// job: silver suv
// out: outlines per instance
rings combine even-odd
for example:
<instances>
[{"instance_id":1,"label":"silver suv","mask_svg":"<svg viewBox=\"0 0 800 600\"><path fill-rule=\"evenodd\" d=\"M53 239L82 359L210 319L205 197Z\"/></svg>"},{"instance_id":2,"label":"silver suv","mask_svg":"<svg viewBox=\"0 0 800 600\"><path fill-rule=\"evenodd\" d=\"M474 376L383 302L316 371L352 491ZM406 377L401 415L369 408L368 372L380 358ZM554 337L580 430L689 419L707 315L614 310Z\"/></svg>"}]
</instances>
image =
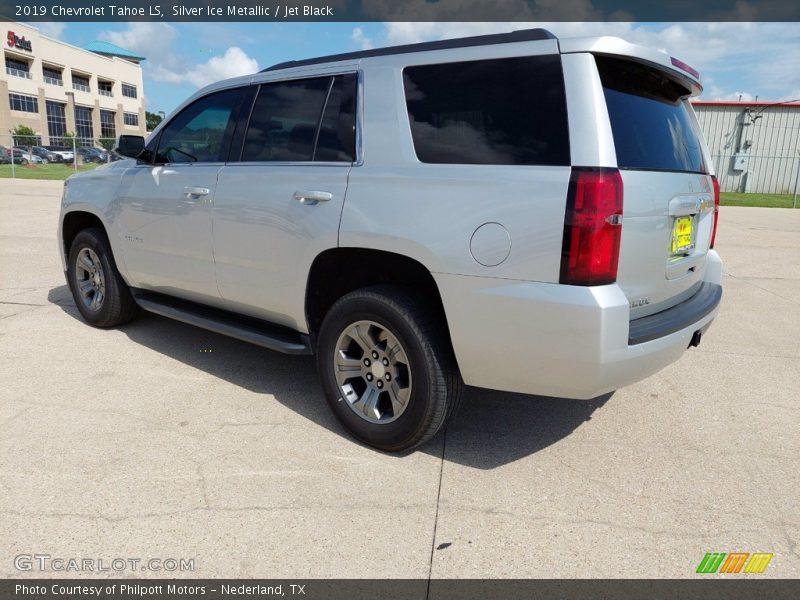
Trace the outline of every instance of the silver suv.
<instances>
[{"instance_id":1,"label":"silver suv","mask_svg":"<svg viewBox=\"0 0 800 600\"><path fill-rule=\"evenodd\" d=\"M129 158L67 180L58 232L64 270L77 306L89 324L106 328L130 321L139 308L287 353L315 355L329 405L345 427L363 442L391 452L411 448L433 437L456 408L464 384L508 391L589 399L646 377L678 359L689 346L696 345L714 317L721 297L721 261L713 249L719 194L709 155L687 98L702 91L697 71L673 57L610 37L558 40L542 29L365 51L281 64L254 75L220 82L195 93L147 138L121 136L116 152Z\"/></svg>"}]
</instances>

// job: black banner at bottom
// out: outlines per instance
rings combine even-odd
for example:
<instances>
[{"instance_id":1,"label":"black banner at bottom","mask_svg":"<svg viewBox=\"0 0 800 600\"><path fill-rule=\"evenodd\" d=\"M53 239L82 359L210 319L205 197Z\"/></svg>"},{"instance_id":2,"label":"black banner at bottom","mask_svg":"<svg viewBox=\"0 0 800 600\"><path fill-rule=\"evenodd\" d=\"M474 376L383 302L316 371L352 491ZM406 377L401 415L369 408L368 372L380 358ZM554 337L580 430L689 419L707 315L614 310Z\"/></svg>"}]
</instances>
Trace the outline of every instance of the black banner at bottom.
<instances>
[{"instance_id":1,"label":"black banner at bottom","mask_svg":"<svg viewBox=\"0 0 800 600\"><path fill-rule=\"evenodd\" d=\"M611 580L409 580L318 580L256 580L188 579L158 580L126 579L21 579L0 581L0 599L34 600L45 599L60 600L97 599L106 600L243 599L272 600L280 598L299 600L464 600L479 599L528 600L532 599L565 600L595 599L612 600L631 598L653 600L711 600L800 599L800 580L759 579L745 578L674 580L665 579Z\"/></svg>"}]
</instances>

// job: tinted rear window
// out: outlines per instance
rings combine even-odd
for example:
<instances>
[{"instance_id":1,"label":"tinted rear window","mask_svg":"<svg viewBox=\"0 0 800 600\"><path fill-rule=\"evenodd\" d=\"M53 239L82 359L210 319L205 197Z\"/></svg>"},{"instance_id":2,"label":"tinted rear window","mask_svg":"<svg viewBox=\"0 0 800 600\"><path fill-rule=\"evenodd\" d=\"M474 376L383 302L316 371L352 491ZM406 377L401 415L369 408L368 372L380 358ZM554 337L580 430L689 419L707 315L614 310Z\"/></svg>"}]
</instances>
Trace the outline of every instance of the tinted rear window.
<instances>
[{"instance_id":1,"label":"tinted rear window","mask_svg":"<svg viewBox=\"0 0 800 600\"><path fill-rule=\"evenodd\" d=\"M689 109L682 100L690 92L656 70L629 61L605 57L595 57L603 87L615 144L618 166L622 168L705 173L707 169L703 159L700 140L688 113Z\"/></svg>"},{"instance_id":2,"label":"tinted rear window","mask_svg":"<svg viewBox=\"0 0 800 600\"><path fill-rule=\"evenodd\" d=\"M415 151L420 161L427 163L517 165L569 165L569 145L564 85L560 57L551 55L407 67L404 71L405 94Z\"/></svg>"}]
</instances>

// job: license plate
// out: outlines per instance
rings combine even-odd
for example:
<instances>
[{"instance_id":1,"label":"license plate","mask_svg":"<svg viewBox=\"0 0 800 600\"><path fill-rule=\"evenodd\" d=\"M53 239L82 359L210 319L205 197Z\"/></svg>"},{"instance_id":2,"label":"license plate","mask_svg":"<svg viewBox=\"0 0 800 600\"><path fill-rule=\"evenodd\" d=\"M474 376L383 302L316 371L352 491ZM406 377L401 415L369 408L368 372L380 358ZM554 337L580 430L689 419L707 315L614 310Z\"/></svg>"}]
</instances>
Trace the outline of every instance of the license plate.
<instances>
[{"instance_id":1,"label":"license plate","mask_svg":"<svg viewBox=\"0 0 800 600\"><path fill-rule=\"evenodd\" d=\"M671 248L672 255L687 254L694 248L694 218L690 216L676 218L673 226Z\"/></svg>"}]
</instances>

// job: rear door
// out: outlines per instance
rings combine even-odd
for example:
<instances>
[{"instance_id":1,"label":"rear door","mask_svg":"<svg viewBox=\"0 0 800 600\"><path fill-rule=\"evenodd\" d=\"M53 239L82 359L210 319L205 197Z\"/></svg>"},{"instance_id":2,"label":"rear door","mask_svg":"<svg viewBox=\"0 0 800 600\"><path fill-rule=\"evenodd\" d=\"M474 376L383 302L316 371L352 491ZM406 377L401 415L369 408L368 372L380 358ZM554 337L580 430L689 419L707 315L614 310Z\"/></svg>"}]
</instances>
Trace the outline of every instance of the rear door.
<instances>
[{"instance_id":1,"label":"rear door","mask_svg":"<svg viewBox=\"0 0 800 600\"><path fill-rule=\"evenodd\" d=\"M223 299L230 309L291 327L305 328L304 300L306 280L311 265L318 254L338 244L339 225L349 174L355 154L356 73L264 83L260 86L245 133L241 136L239 154L220 173L213 211L214 249L217 282Z\"/></svg>"},{"instance_id":2,"label":"rear door","mask_svg":"<svg viewBox=\"0 0 800 600\"><path fill-rule=\"evenodd\" d=\"M597 56L596 60L608 112L624 193L624 214L617 281L631 303L631 318L636 318L664 310L686 299L696 292L703 279L706 257L710 246L714 214L714 191L701 133L688 100L689 91L662 71L625 59Z\"/></svg>"}]
</instances>

